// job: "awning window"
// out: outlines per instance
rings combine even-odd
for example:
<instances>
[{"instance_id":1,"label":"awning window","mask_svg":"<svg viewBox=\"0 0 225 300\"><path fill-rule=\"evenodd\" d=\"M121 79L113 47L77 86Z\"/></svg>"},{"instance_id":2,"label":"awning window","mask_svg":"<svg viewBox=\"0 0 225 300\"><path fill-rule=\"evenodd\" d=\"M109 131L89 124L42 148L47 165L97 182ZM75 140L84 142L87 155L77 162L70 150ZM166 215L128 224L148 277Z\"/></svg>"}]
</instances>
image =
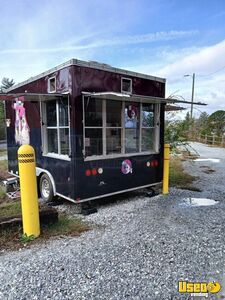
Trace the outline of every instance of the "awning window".
<instances>
[{"instance_id":1,"label":"awning window","mask_svg":"<svg viewBox=\"0 0 225 300\"><path fill-rule=\"evenodd\" d=\"M171 98L165 98L159 97L147 96L131 94L120 93L110 92L82 92L82 94L91 98L107 99L112 100L127 101L145 103L168 103L172 104L179 103L187 104L191 104L192 102L188 101L175 99ZM196 105L207 105L207 104L199 102L194 102L192 103Z\"/></svg>"},{"instance_id":2,"label":"awning window","mask_svg":"<svg viewBox=\"0 0 225 300\"><path fill-rule=\"evenodd\" d=\"M9 94L0 94L0 101L9 101L13 100L26 101L45 101L52 100L63 97L68 97L68 95L67 94L53 93L49 94L35 93L11 93Z\"/></svg>"}]
</instances>

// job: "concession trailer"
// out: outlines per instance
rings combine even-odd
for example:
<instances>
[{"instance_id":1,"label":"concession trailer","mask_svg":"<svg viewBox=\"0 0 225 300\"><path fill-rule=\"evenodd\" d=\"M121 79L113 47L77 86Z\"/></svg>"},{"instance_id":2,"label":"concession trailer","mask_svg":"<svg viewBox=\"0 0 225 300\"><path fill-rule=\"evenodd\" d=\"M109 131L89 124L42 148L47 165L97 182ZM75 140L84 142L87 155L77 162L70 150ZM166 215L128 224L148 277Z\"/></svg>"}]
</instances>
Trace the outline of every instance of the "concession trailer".
<instances>
[{"instance_id":1,"label":"concession trailer","mask_svg":"<svg viewBox=\"0 0 225 300\"><path fill-rule=\"evenodd\" d=\"M8 161L8 168L10 173L18 177L18 166L17 151L21 144L29 144L34 147L36 158L36 172L39 191L43 199L50 200L57 195L76 203L82 202L137 189L153 186L162 182L163 171L164 115L166 103L180 102L172 99L165 99L165 79L129 71L94 62L86 62L73 59L67 62L12 87L1 97L5 102L7 133Z\"/></svg>"}]
</instances>

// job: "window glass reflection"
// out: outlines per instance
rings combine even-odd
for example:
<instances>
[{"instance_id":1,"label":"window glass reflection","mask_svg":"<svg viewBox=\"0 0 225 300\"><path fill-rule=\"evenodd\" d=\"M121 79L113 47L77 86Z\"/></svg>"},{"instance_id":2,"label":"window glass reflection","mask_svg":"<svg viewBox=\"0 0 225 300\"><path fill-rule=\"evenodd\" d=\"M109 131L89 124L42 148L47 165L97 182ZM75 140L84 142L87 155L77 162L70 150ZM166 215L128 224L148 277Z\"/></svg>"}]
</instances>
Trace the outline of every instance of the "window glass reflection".
<instances>
[{"instance_id":1,"label":"window glass reflection","mask_svg":"<svg viewBox=\"0 0 225 300\"><path fill-rule=\"evenodd\" d=\"M154 127L154 105L152 104L144 104L143 102L142 107L142 127Z\"/></svg>"},{"instance_id":2,"label":"window glass reflection","mask_svg":"<svg viewBox=\"0 0 225 300\"><path fill-rule=\"evenodd\" d=\"M101 127L102 125L102 100L100 99L95 99L87 97L86 97L84 102L85 116L85 126Z\"/></svg>"}]
</instances>

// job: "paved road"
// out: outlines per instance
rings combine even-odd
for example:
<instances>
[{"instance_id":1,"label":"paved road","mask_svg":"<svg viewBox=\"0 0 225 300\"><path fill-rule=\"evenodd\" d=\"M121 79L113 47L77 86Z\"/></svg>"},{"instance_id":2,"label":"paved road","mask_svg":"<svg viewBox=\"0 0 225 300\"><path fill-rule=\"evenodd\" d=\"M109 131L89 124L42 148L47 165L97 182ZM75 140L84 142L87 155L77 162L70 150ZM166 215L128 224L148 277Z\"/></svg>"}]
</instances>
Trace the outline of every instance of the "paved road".
<instances>
[{"instance_id":1,"label":"paved road","mask_svg":"<svg viewBox=\"0 0 225 300\"><path fill-rule=\"evenodd\" d=\"M221 159L220 163L208 161L201 162L197 161L185 163L185 168L191 172L202 177L197 181L203 192L197 192L171 189L171 194L166 197L161 195L153 198L148 198L142 193L133 194L133 196L117 196L115 201L110 204L101 206L98 213L84 218L89 222L100 225L93 230L85 233L80 237L61 238L41 246L0 255L0 299L108 299L141 299L145 300L188 299L188 295L180 295L177 291L177 280L200 281L208 281L217 280L222 284L222 290L216 299L225 299L225 279L224 275L225 241L224 232L225 214L224 179L225 181L224 161L225 155L223 151L196 144L199 151L203 153L203 158L216 158ZM192 197L207 197L219 201L215 206L194 207L186 205L185 198ZM61 208L73 214L73 206L64 204ZM215 172L208 174L203 172L206 167L215 169Z\"/></svg>"},{"instance_id":2,"label":"paved road","mask_svg":"<svg viewBox=\"0 0 225 300\"><path fill-rule=\"evenodd\" d=\"M200 154L201 158L212 158L225 159L225 148L215 147L214 147L199 143L190 143L190 146L194 149Z\"/></svg>"}]
</instances>

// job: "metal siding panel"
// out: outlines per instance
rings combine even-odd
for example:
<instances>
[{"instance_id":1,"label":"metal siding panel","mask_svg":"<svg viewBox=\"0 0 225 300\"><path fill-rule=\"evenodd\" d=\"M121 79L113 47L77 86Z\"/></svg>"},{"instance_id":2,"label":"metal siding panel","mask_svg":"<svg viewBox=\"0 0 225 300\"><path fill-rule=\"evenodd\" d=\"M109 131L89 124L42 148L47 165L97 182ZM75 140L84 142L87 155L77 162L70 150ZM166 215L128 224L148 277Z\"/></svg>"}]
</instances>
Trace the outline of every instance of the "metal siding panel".
<instances>
[{"instance_id":1,"label":"metal siding panel","mask_svg":"<svg viewBox=\"0 0 225 300\"><path fill-rule=\"evenodd\" d=\"M142 186L162 181L162 164L160 163L158 167L147 167L147 162L156 159L160 160L160 154L155 154L153 155L138 156L128 157L123 157L115 159L110 159L91 161L83 163L82 159L78 162L80 162L77 174L78 185L77 198L83 199L97 196L133 188L138 186ZM127 174L123 174L121 170L122 163L125 159L129 159L132 163L132 173ZM103 174L98 174L95 176L92 175L88 177L85 174L85 170L95 168L103 168Z\"/></svg>"},{"instance_id":2,"label":"metal siding panel","mask_svg":"<svg viewBox=\"0 0 225 300\"><path fill-rule=\"evenodd\" d=\"M91 161L84 162L82 151L83 147L82 100L81 93L82 91L93 92L103 92L108 91L117 92L121 92L121 77L125 77L124 75L113 73L106 71L82 67L79 73L75 66L75 77L77 72L81 77L80 83L81 85L79 89L76 89L75 95L75 120L76 156L76 172L75 179L77 188L75 201L78 198L83 199L97 196L145 185L162 181L162 152L163 147L161 145L160 153L151 155L129 157ZM139 78L135 78L133 87L133 92L142 95L147 96L164 97L165 93L165 83L157 83L151 80ZM121 171L122 160L129 159L133 162L134 173L125 175ZM104 169L104 173L100 175L88 177L85 176L85 169L99 168L100 167ZM157 158L161 161L158 167L154 169L146 166L147 161ZM161 122L160 133L163 134L162 113L161 116ZM104 185L100 184L101 180L107 183ZM126 77L134 79L134 78L128 76ZM160 141L162 144L162 140L160 136Z\"/></svg>"}]
</instances>

